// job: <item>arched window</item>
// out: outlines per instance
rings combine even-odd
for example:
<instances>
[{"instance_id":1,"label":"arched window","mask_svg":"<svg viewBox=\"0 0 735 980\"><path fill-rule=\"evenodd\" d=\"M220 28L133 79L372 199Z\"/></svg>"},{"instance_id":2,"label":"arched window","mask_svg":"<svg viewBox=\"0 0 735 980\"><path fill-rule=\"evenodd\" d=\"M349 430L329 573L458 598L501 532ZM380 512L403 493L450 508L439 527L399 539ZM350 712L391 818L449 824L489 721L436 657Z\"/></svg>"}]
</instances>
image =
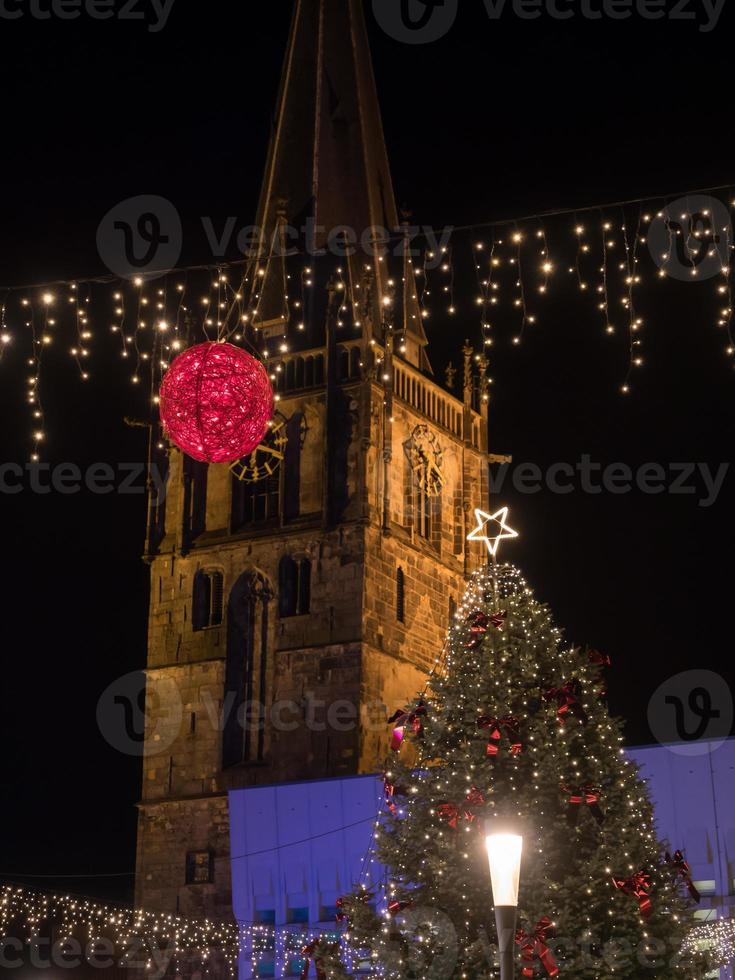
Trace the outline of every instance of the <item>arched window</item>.
<instances>
[{"instance_id":1,"label":"arched window","mask_svg":"<svg viewBox=\"0 0 735 980\"><path fill-rule=\"evenodd\" d=\"M197 461L185 455L183 462L184 494L184 539L186 547L194 542L206 529L207 488L208 478L208 464Z\"/></svg>"},{"instance_id":2,"label":"arched window","mask_svg":"<svg viewBox=\"0 0 735 980\"><path fill-rule=\"evenodd\" d=\"M350 352L350 377L353 379L360 377L360 362L361 352L359 347L353 347Z\"/></svg>"},{"instance_id":3,"label":"arched window","mask_svg":"<svg viewBox=\"0 0 735 980\"><path fill-rule=\"evenodd\" d=\"M223 595L224 577L222 572L202 570L196 573L194 580L192 611L192 628L197 631L221 625L223 620Z\"/></svg>"},{"instance_id":4,"label":"arched window","mask_svg":"<svg viewBox=\"0 0 735 980\"><path fill-rule=\"evenodd\" d=\"M399 623L405 624L405 576L402 568L400 566L397 571L396 580L396 617Z\"/></svg>"},{"instance_id":5,"label":"arched window","mask_svg":"<svg viewBox=\"0 0 735 980\"><path fill-rule=\"evenodd\" d=\"M154 450L150 465L149 478L152 485L148 498L149 514L149 539L147 545L149 554L157 554L160 546L166 534L166 501L170 474L169 455L167 451ZM156 479L150 479L155 473Z\"/></svg>"},{"instance_id":6,"label":"arched window","mask_svg":"<svg viewBox=\"0 0 735 980\"><path fill-rule=\"evenodd\" d=\"M414 500L415 526L418 534L428 540L432 540L432 518L434 509L433 504L434 499L427 490L427 473L425 464L424 469L420 477L414 477Z\"/></svg>"},{"instance_id":7,"label":"arched window","mask_svg":"<svg viewBox=\"0 0 735 980\"><path fill-rule=\"evenodd\" d=\"M404 462L404 526L414 529L415 534L439 548L441 538L441 525L442 493L432 493L430 488L431 470L428 459L418 460L413 464L406 458Z\"/></svg>"},{"instance_id":8,"label":"arched window","mask_svg":"<svg viewBox=\"0 0 735 980\"><path fill-rule=\"evenodd\" d=\"M236 531L248 526L258 524L275 523L278 519L281 502L281 484L280 473L277 469L274 473L265 476L256 482L240 480L233 475L232 480L232 530Z\"/></svg>"},{"instance_id":9,"label":"arched window","mask_svg":"<svg viewBox=\"0 0 735 980\"><path fill-rule=\"evenodd\" d=\"M284 556L279 565L279 615L284 618L308 614L310 609L311 570L311 562L307 559L296 560L290 556Z\"/></svg>"},{"instance_id":10,"label":"arched window","mask_svg":"<svg viewBox=\"0 0 735 980\"><path fill-rule=\"evenodd\" d=\"M418 425L404 445L404 526L412 531L414 538L424 538L436 551L441 551L442 491L446 481L443 470L443 451L430 427L426 425Z\"/></svg>"},{"instance_id":11,"label":"arched window","mask_svg":"<svg viewBox=\"0 0 735 980\"><path fill-rule=\"evenodd\" d=\"M283 464L284 468L283 493L283 516L286 521L297 518L300 513L301 471L301 462L302 448L305 431L305 422L303 413L297 412L291 416L286 426L287 440Z\"/></svg>"},{"instance_id":12,"label":"arched window","mask_svg":"<svg viewBox=\"0 0 735 980\"><path fill-rule=\"evenodd\" d=\"M225 678L225 698L226 718L223 736L223 767L225 768L264 759L268 731L266 724L266 706L272 696L273 678L269 654L270 646L270 610L272 591L265 577L255 571L241 575L230 594L227 621L227 652Z\"/></svg>"}]
</instances>

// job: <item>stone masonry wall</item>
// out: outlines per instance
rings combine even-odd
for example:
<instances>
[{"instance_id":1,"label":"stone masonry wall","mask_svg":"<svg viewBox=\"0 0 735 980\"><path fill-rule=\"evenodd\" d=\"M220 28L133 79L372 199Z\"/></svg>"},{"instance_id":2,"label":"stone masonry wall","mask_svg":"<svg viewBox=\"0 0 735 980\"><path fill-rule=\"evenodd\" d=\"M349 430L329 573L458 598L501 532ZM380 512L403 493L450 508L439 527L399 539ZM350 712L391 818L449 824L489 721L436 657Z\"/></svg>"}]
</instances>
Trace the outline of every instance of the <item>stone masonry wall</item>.
<instances>
[{"instance_id":1,"label":"stone masonry wall","mask_svg":"<svg viewBox=\"0 0 735 980\"><path fill-rule=\"evenodd\" d=\"M373 381L343 389L349 447L346 459L349 502L340 526L327 528L323 512L327 448L325 392L284 398L278 407L286 417L302 412L308 429L301 458L300 516L290 522L231 532L231 475L227 466L209 467L205 531L188 547L183 534L182 455L172 452L165 538L151 565L146 754L139 824L137 902L144 907L227 918L230 914L227 791L239 787L378 770L386 760L389 732L386 717L421 690L443 644L450 613L450 598L460 599L466 575L482 557L464 551L474 506L485 505L487 486L485 454L396 398L390 423L383 407L384 390ZM258 573L270 588L267 701L270 717L263 760L222 770L222 740L227 643L226 602L242 575ZM417 534L406 508L411 479L403 448L418 425L429 425L442 451L444 482L437 534L427 541ZM278 614L278 566L283 556L311 560L311 600L309 614L281 619ZM225 624L195 631L192 627L193 585L198 571L220 571L224 579ZM214 853L214 883L206 885L185 885L186 852L209 849ZM405 576L405 622L397 622L396 574L400 566ZM384 512L385 446L389 448L387 516Z\"/></svg>"},{"instance_id":2,"label":"stone masonry wall","mask_svg":"<svg viewBox=\"0 0 735 980\"><path fill-rule=\"evenodd\" d=\"M231 884L228 801L226 795L212 798L160 803L143 808L140 813L138 832L138 875L136 883L136 906L151 909L166 910L197 919L212 917L227 919L231 917ZM214 884L185 886L186 856L189 851L204 851L208 849L214 851Z\"/></svg>"}]
</instances>

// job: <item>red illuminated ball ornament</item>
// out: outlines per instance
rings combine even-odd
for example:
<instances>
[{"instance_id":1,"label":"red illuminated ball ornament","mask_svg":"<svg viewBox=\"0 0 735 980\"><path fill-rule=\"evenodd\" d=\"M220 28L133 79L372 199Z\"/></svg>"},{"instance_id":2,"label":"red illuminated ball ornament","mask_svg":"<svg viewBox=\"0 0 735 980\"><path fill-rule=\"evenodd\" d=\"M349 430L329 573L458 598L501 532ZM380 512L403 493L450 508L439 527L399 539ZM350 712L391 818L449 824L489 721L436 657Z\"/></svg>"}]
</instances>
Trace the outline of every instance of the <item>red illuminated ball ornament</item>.
<instances>
[{"instance_id":1,"label":"red illuminated ball ornament","mask_svg":"<svg viewBox=\"0 0 735 980\"><path fill-rule=\"evenodd\" d=\"M260 362L243 350L227 343L208 342L188 349L175 359L164 379L160 394L160 413L167 435L176 446L194 459L209 463L223 463L234 462L249 454L261 443L273 415L274 395L266 370Z\"/></svg>"}]
</instances>

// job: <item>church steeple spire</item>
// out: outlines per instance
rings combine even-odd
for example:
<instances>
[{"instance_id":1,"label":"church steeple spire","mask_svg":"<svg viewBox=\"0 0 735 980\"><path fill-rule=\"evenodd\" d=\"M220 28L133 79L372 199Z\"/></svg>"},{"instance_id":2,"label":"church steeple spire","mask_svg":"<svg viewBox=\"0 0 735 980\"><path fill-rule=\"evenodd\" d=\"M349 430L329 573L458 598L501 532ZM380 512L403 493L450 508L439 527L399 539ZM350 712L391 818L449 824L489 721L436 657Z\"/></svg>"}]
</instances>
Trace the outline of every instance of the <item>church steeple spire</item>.
<instances>
[{"instance_id":1,"label":"church steeple spire","mask_svg":"<svg viewBox=\"0 0 735 980\"><path fill-rule=\"evenodd\" d=\"M285 246L325 248L330 232L345 226L367 242L371 229L381 228L400 238L400 228L369 49L362 0L295 0L295 8L257 217L264 251L270 254L284 224L300 231L296 240L291 232ZM281 322L284 314L283 288L285 263L278 255L267 261L258 306L258 319L263 325ZM424 349L427 342L421 321L412 269L406 277L407 357L423 367L428 366ZM374 279L376 310L388 294L388 263L376 263ZM371 261L359 245L350 277L357 283L365 261Z\"/></svg>"}]
</instances>

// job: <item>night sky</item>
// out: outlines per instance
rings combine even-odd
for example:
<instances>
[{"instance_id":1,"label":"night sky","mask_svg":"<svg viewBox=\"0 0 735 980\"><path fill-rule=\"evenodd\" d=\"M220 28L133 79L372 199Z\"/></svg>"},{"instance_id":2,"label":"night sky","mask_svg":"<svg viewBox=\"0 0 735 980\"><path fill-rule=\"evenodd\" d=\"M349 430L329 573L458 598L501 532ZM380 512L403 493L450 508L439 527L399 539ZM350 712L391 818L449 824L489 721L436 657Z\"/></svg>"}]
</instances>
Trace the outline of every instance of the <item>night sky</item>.
<instances>
[{"instance_id":1,"label":"night sky","mask_svg":"<svg viewBox=\"0 0 735 980\"><path fill-rule=\"evenodd\" d=\"M420 224L465 225L656 195L652 210L681 191L734 183L730 131L732 11L724 10L716 29L703 33L693 21L519 19L509 10L491 22L481 1L463 0L456 25L444 39L426 46L404 46L386 36L367 12L397 196ZM100 219L117 202L137 194L163 194L179 208L185 227L184 263L211 261L199 217L209 215L217 228L232 214L241 226L253 222L290 15L288 0L260 4L177 0L165 29L151 34L143 22L8 19L0 22L2 112L0 286L105 274L94 240ZM132 887L139 760L119 756L101 737L94 718L97 700L110 681L146 663L147 570L141 560L145 521L144 496L34 494L2 495L3 751L0 879L126 900ZM649 697L665 677L695 665L729 673L732 661L730 556L735 477L729 473L715 505L703 508L695 495L501 493L523 538L507 550L571 639L611 654L610 705L626 718L630 743L651 741L645 714ZM646 320L646 364L627 398L618 391L625 368L624 344L607 341L593 303L581 301L570 277L559 276L520 349L512 345L513 330L500 324L493 356L492 450L544 467L589 456L597 463L707 463L713 470L730 461L735 427L735 376L717 329L713 282L662 282L649 272L638 302ZM91 381L84 387L61 351L49 360L44 381L49 434L43 457L51 463L143 462L146 433L126 426L123 417L141 412L108 334L100 329ZM0 462L26 461L29 431L23 359L11 351L0 366ZM432 358L439 378L463 336L480 341L473 286L460 278L455 323L439 315L428 322ZM551 221L552 233L568 241L573 215Z\"/></svg>"}]
</instances>

